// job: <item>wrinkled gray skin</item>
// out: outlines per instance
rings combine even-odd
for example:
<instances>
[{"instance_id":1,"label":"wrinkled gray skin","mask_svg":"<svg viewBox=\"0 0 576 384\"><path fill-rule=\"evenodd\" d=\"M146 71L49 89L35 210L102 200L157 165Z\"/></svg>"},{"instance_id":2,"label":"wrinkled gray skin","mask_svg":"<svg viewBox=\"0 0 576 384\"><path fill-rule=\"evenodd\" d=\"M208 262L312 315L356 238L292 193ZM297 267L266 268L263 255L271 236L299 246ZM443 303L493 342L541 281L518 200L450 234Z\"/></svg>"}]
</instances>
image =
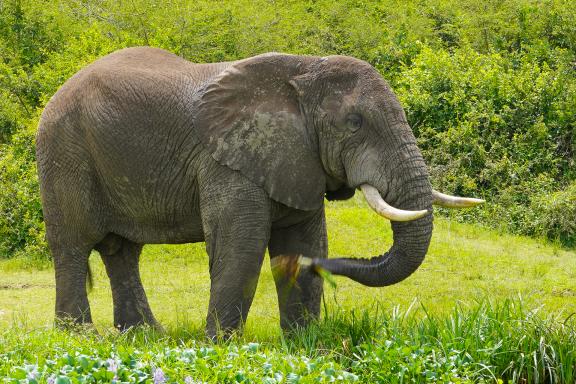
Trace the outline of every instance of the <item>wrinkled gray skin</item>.
<instances>
[{"instance_id":1,"label":"wrinkled gray skin","mask_svg":"<svg viewBox=\"0 0 576 384\"><path fill-rule=\"evenodd\" d=\"M323 198L350 198L357 187L365 182L377 188L383 198L395 207L408 210L431 210L432 194L427 169L397 98L375 69L363 61L344 56L312 57L271 53L235 62L196 65L168 52L156 48L140 47L116 51L81 70L56 93L44 110L37 135L37 158L47 236L56 269L56 318L92 322L86 290L87 260L92 249L99 250L111 283L114 306L114 324L121 329L144 323L156 324L140 280L138 262L143 244L206 242L211 280L207 333L213 337L219 329L231 332L243 323L250 307L267 246L271 257L300 254L314 259L314 264L371 286L386 286L404 280L419 267L429 246L432 229L432 214L408 223L393 222L394 244L386 254L370 259L327 259L327 242ZM275 275L282 328L303 325L319 315L322 280L311 268L301 271L295 284L280 274Z\"/></svg>"}]
</instances>

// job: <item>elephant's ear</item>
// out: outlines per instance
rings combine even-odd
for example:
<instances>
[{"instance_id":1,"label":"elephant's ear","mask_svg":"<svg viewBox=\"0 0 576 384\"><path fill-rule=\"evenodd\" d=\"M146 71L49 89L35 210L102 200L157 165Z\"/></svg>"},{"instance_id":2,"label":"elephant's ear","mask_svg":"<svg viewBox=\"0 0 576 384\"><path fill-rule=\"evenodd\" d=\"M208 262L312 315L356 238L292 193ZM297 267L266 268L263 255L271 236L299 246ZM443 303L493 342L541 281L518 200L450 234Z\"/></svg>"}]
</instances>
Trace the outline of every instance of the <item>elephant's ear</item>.
<instances>
[{"instance_id":1,"label":"elephant's ear","mask_svg":"<svg viewBox=\"0 0 576 384\"><path fill-rule=\"evenodd\" d=\"M216 161L240 172L256 184L264 188L272 199L293 208L308 210L319 208L322 204L325 190L325 176L318 154L313 148L312 140L308 136L304 118L298 101L299 95L290 80L305 68L312 58L278 54L266 54L234 63L214 79L201 93L195 112L194 126L201 140Z\"/></svg>"}]
</instances>

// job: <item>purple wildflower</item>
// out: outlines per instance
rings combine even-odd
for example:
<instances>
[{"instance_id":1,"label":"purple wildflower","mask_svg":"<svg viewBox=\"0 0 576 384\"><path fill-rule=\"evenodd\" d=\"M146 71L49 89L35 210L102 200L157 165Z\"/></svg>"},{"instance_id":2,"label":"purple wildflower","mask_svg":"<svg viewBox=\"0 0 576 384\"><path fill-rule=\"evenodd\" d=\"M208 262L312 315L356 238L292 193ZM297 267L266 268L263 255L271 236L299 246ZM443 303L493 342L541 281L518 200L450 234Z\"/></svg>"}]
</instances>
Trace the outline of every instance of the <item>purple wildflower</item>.
<instances>
[{"instance_id":1,"label":"purple wildflower","mask_svg":"<svg viewBox=\"0 0 576 384\"><path fill-rule=\"evenodd\" d=\"M32 370L27 373L27 379L30 380L37 380L38 378L38 374L37 367L34 367Z\"/></svg>"},{"instance_id":2,"label":"purple wildflower","mask_svg":"<svg viewBox=\"0 0 576 384\"><path fill-rule=\"evenodd\" d=\"M108 371L109 371L116 374L118 370L118 365L117 361L111 358L107 360L108 366Z\"/></svg>"},{"instance_id":3,"label":"purple wildflower","mask_svg":"<svg viewBox=\"0 0 576 384\"><path fill-rule=\"evenodd\" d=\"M166 378L164 373L161 368L155 368L153 372L153 383L156 384L163 384L166 382Z\"/></svg>"},{"instance_id":4,"label":"purple wildflower","mask_svg":"<svg viewBox=\"0 0 576 384\"><path fill-rule=\"evenodd\" d=\"M186 376L184 380L184 383L187 384L195 384L195 383L192 378L191 376Z\"/></svg>"},{"instance_id":5,"label":"purple wildflower","mask_svg":"<svg viewBox=\"0 0 576 384\"><path fill-rule=\"evenodd\" d=\"M53 374L52 376L50 376L47 380L47 384L55 384L55 378Z\"/></svg>"}]
</instances>

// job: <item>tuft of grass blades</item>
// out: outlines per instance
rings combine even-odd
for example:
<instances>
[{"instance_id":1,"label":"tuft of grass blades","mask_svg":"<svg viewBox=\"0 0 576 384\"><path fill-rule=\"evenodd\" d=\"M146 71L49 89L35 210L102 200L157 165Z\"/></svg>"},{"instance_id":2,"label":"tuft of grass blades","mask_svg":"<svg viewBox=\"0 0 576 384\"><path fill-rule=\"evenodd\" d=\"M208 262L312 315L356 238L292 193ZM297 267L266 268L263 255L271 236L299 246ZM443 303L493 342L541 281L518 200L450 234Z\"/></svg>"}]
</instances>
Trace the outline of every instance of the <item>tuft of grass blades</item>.
<instances>
[{"instance_id":1,"label":"tuft of grass blades","mask_svg":"<svg viewBox=\"0 0 576 384\"><path fill-rule=\"evenodd\" d=\"M280 276L291 281L291 283L295 283L298 276L303 268L313 268L315 272L323 278L333 289L337 288L336 281L331 273L323 268L314 264L312 259L301 255L284 255L275 257L271 261L271 266L273 274L278 278Z\"/></svg>"}]
</instances>

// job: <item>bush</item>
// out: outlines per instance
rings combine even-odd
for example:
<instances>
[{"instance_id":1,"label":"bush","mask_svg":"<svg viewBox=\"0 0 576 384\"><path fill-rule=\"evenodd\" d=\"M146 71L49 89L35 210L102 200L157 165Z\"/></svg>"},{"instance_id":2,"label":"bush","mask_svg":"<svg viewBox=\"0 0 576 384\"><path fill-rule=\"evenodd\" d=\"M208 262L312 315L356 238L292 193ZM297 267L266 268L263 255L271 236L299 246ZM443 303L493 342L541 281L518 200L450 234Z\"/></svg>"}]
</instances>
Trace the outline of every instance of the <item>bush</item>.
<instances>
[{"instance_id":1,"label":"bush","mask_svg":"<svg viewBox=\"0 0 576 384\"><path fill-rule=\"evenodd\" d=\"M567 244L566 225L559 226L549 221L538 226L532 224L538 215L552 213L541 209L539 196L546 196L576 177L574 153L576 146L575 126L576 118L567 112L576 108L576 89L573 74L557 63L557 69L526 56L517 62L497 53L481 54L468 47L456 48L453 53L425 47L397 79L396 88L430 169L433 183L438 189L461 195L485 196L490 207L470 212L454 213L455 217L468 221L480 221L492 226L504 226L513 232L547 237Z\"/></svg>"},{"instance_id":2,"label":"bush","mask_svg":"<svg viewBox=\"0 0 576 384\"><path fill-rule=\"evenodd\" d=\"M16 256L21 256L32 259L45 258L48 254L44 234L44 225L42 219L42 215L36 171L34 149L34 127L18 133L13 139L13 145L2 150L0 161L0 207L0 258L4 258Z\"/></svg>"},{"instance_id":3,"label":"bush","mask_svg":"<svg viewBox=\"0 0 576 384\"><path fill-rule=\"evenodd\" d=\"M573 158L558 156L558 149L564 145L573 146L574 141L566 143L566 133L575 121L561 118L565 108L559 106L576 97L576 91L564 85L573 79L568 75L552 70L547 64L541 65L529 59L515 66L499 54L482 55L465 46L452 53L425 48L414 60L414 65L404 71L397 84L397 91L406 108L407 115L430 167L434 182L447 189L462 194L495 193L542 175L548 175L552 178L574 178Z\"/></svg>"},{"instance_id":4,"label":"bush","mask_svg":"<svg viewBox=\"0 0 576 384\"><path fill-rule=\"evenodd\" d=\"M548 238L557 240L564 244L572 246L576 245L576 182L572 182L566 189L550 194L537 195L532 201L530 208L534 213L532 222L526 224L531 226L532 234L541 234L547 236Z\"/></svg>"}]
</instances>

